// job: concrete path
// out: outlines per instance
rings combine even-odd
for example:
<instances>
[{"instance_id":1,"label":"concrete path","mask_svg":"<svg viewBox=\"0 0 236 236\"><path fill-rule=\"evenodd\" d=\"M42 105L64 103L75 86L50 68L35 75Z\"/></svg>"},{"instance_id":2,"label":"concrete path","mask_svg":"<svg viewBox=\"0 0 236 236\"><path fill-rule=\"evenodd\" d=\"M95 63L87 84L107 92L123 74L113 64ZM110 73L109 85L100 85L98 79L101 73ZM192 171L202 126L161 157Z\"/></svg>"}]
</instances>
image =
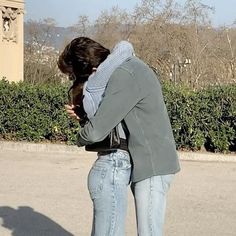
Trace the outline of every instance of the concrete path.
<instances>
[{"instance_id":1,"label":"concrete path","mask_svg":"<svg viewBox=\"0 0 236 236\"><path fill-rule=\"evenodd\" d=\"M74 148L70 149L50 148L46 149L28 148L19 148L19 143L17 148L7 148L0 144L0 236L88 236L90 232L92 213L92 205L87 191L86 180L89 169L96 157L93 153L87 153ZM177 175L169 192L165 231L165 236L236 236L236 162L218 162L181 161L182 171ZM131 192L129 194L129 204L127 220L127 236L136 236L134 206Z\"/></svg>"}]
</instances>

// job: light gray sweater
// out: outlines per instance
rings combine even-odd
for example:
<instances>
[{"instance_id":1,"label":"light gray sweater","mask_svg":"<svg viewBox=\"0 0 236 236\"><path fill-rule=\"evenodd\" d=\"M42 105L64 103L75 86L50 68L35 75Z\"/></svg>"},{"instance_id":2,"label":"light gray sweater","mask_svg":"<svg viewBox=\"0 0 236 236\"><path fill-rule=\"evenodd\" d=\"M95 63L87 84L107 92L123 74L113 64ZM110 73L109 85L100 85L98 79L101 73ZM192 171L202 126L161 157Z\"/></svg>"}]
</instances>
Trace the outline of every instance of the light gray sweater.
<instances>
[{"instance_id":1,"label":"light gray sweater","mask_svg":"<svg viewBox=\"0 0 236 236\"><path fill-rule=\"evenodd\" d=\"M120 66L123 62L134 54L134 50L132 44L126 41L121 41L116 44L111 53L104 62L100 64L95 73L93 73L85 84L83 92L84 97L83 101L83 105L89 119L94 116L101 102L108 82L112 74L118 66ZM121 124L118 125L119 134L121 138L126 139L126 135L125 134Z\"/></svg>"},{"instance_id":2,"label":"light gray sweater","mask_svg":"<svg viewBox=\"0 0 236 236\"><path fill-rule=\"evenodd\" d=\"M95 73L92 74L89 78L87 82L84 87L83 95L84 95L83 103L85 111L86 112L89 119L94 116L99 106L101 101L104 94L105 89L110 78L112 74L118 66L119 66L128 58L133 56L134 52L133 45L126 41L120 41L120 42L116 44L111 53L106 59L105 61L100 64Z\"/></svg>"}]
</instances>

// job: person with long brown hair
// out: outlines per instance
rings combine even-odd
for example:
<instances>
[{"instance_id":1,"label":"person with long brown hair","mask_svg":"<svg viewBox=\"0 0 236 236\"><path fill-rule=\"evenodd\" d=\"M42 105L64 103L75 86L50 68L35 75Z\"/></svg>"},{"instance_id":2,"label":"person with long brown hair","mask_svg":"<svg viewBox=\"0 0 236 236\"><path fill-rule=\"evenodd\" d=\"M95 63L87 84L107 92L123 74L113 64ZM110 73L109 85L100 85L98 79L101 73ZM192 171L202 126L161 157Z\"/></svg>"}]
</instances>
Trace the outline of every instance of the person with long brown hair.
<instances>
[{"instance_id":1,"label":"person with long brown hair","mask_svg":"<svg viewBox=\"0 0 236 236\"><path fill-rule=\"evenodd\" d=\"M83 88L83 101L84 109L88 114L88 120L78 134L78 146L84 146L99 142L105 139L113 129L121 124L120 133L127 142L128 151L119 149L106 153L100 153L88 177L88 186L94 206L94 216L92 236L125 236L125 216L127 201L127 187L129 183L129 177L131 177L131 187L135 200L138 234L140 236L162 236L163 230L166 202L166 195L173 177L180 169L175 143L159 80L150 67L134 55L131 45L127 42L120 42L109 55L109 50L98 43L88 38L80 37L71 42L60 56L59 67L63 71L75 77L90 75ZM80 118L76 113L73 105L65 105L68 115L79 120ZM61 67L69 67L68 72ZM130 176L131 164L132 162L132 172Z\"/></svg>"},{"instance_id":2,"label":"person with long brown hair","mask_svg":"<svg viewBox=\"0 0 236 236\"><path fill-rule=\"evenodd\" d=\"M110 76L117 66L133 55L133 49L132 45L124 41L117 44L111 52L92 40L82 37L73 40L66 47L59 58L58 65L61 71L69 76L74 82L71 88L72 96L72 104L65 106L70 115L74 117L72 113L79 114L78 119L83 126L86 121L80 117L92 118L96 112L100 103ZM98 157L91 169L88 176L88 187L93 204L94 209L93 224L91 235L107 235L120 236L125 235L125 224L127 204L127 188L130 182L131 168L131 163L130 156L127 149L126 135L120 122L118 126L119 137L123 145L111 150L101 151L102 147L99 148ZM96 146L102 145L99 142ZM86 116L82 115L85 111ZM80 102L83 97L83 103Z\"/></svg>"}]
</instances>

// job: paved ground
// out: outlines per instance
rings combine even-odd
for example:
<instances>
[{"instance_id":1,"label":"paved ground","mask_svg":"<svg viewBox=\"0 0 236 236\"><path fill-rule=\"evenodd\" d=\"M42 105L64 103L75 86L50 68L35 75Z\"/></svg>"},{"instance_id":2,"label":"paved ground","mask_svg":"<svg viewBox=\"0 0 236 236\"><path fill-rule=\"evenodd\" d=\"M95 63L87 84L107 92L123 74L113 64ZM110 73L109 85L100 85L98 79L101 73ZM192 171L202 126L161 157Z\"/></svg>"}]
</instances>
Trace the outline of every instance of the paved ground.
<instances>
[{"instance_id":1,"label":"paved ground","mask_svg":"<svg viewBox=\"0 0 236 236\"><path fill-rule=\"evenodd\" d=\"M24 151L8 150L1 147L0 154L0 236L81 236L88 236L90 231L92 212L91 204L86 187L86 180L87 174L91 165L95 159L95 155L81 151L63 152L55 150L50 152L37 150L35 153L33 150ZM181 161L182 170L176 177L168 196L168 204L165 231L165 236L236 236L236 163L216 162ZM130 192L129 197L129 205L127 223L127 236L136 236L134 209L132 196Z\"/></svg>"}]
</instances>

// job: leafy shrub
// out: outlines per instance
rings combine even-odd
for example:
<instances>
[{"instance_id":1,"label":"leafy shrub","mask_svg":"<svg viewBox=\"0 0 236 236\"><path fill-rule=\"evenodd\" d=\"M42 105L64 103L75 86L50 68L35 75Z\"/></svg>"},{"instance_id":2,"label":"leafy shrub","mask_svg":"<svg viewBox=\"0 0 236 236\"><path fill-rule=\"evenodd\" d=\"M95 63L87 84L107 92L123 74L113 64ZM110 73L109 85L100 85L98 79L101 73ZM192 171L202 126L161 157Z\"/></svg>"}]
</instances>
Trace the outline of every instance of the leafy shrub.
<instances>
[{"instance_id":1,"label":"leafy shrub","mask_svg":"<svg viewBox=\"0 0 236 236\"><path fill-rule=\"evenodd\" d=\"M38 85L34 85L23 82L17 84L15 83L10 83L4 80L0 81L0 95L1 99L0 104L0 138L9 140L45 141L46 140L55 141L70 142L74 143L79 128L78 124L69 119L64 111L64 104L66 103L67 95L67 89L66 85L63 86L59 84L50 85L46 84Z\"/></svg>"},{"instance_id":2,"label":"leafy shrub","mask_svg":"<svg viewBox=\"0 0 236 236\"><path fill-rule=\"evenodd\" d=\"M163 91L173 130L178 150L179 149L185 149L198 150L204 147L207 151L221 152L236 151L236 85L231 85L211 87L199 91L195 91L183 86L175 86L167 82L163 87Z\"/></svg>"},{"instance_id":3,"label":"leafy shrub","mask_svg":"<svg viewBox=\"0 0 236 236\"><path fill-rule=\"evenodd\" d=\"M189 89L184 87L178 86L177 87L170 84L165 84L163 88L164 95L167 108L171 122L173 131L175 137L176 143L178 149L192 149L196 150L201 148L204 144L205 138L203 133L199 126L198 119L199 119L201 106L196 93Z\"/></svg>"},{"instance_id":4,"label":"leafy shrub","mask_svg":"<svg viewBox=\"0 0 236 236\"><path fill-rule=\"evenodd\" d=\"M199 91L195 91L183 86L175 86L170 83L163 83L163 91L175 138L178 149L198 150L204 148L209 151L220 152L236 151L236 85L229 85L222 87L212 87ZM76 135L80 128L77 122L75 122L68 118L64 110L64 106L67 102L67 92L68 86L59 84L43 84L33 85L26 82L16 83L10 83L5 80L0 80L0 138L7 140L23 140L36 142L41 141L66 142L74 145L76 141Z\"/></svg>"},{"instance_id":5,"label":"leafy shrub","mask_svg":"<svg viewBox=\"0 0 236 236\"><path fill-rule=\"evenodd\" d=\"M200 122L201 130L205 132L205 136L206 140L205 142L205 146L207 150L218 151L225 151L229 150L234 151L236 150L236 92L236 86L232 85L230 86L209 88L208 90L198 92L198 96L200 100L204 101L201 105L201 117L197 120Z\"/></svg>"}]
</instances>

